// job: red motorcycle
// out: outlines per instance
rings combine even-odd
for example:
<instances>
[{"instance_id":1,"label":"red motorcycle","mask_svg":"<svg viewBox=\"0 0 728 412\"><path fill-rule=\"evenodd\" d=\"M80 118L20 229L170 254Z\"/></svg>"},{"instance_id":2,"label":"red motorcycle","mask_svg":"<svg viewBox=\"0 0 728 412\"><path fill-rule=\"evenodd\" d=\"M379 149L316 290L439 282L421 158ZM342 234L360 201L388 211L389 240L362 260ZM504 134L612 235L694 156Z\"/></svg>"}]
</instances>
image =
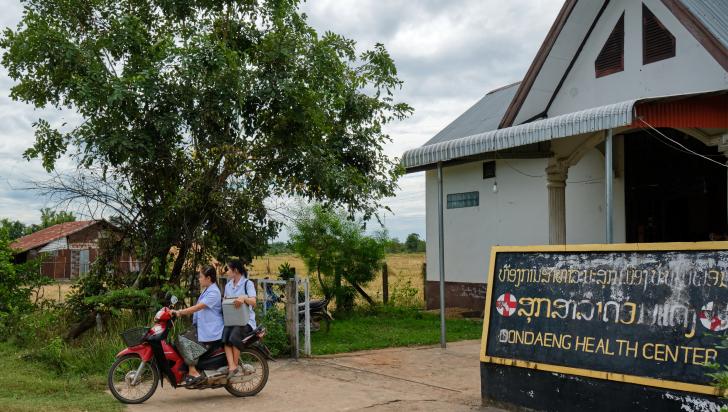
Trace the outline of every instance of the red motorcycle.
<instances>
[{"instance_id":1,"label":"red motorcycle","mask_svg":"<svg viewBox=\"0 0 728 412\"><path fill-rule=\"evenodd\" d=\"M164 377L175 388L180 387L188 370L184 360L173 343L167 342L168 334L176 319L168 305L159 310L154 317L154 325L150 328L133 328L122 333L122 338L128 347L117 354L116 359L108 372L108 386L113 396L123 403L130 404L139 404L150 398L156 390L158 384L163 385ZM228 368L223 346L210 351L199 359L196 366L203 378L195 380L194 384L181 386L188 389L211 389L224 387L230 394L240 397L252 396L260 392L267 383L269 372L267 360L272 358L269 351L262 341L266 333L265 327L259 327L244 338L239 363L243 372L228 379ZM177 298L172 296L171 305L176 304Z\"/></svg>"}]
</instances>

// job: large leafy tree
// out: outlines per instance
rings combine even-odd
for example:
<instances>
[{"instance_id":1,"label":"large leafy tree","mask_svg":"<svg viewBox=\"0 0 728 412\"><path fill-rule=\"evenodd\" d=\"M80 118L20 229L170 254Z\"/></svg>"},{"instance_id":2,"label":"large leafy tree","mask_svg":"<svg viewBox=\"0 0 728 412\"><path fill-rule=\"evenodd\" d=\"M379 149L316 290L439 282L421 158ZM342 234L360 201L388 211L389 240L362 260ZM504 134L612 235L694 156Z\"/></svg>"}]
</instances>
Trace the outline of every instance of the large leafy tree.
<instances>
[{"instance_id":1,"label":"large leafy tree","mask_svg":"<svg viewBox=\"0 0 728 412\"><path fill-rule=\"evenodd\" d=\"M15 81L11 97L41 107L73 108L82 118L81 124L56 126L41 118L35 124L36 143L24 153L29 158L39 158L50 172L61 155L69 154L98 181L85 196L125 212L115 223L142 245L143 271L135 285L178 280L188 255L203 244L218 255L249 256L259 252L277 228L263 202L274 196L299 196L370 216L381 207L381 199L393 195L399 167L383 153L383 146L389 139L382 126L410 114L410 106L394 101L393 92L401 86L393 60L381 44L357 55L354 42L334 33L317 34L298 10L298 0L28 0L19 26L6 29L0 42L5 51L1 61ZM174 261L169 274L164 264L173 246ZM153 266L162 273L150 275Z\"/></svg>"},{"instance_id":2,"label":"large leafy tree","mask_svg":"<svg viewBox=\"0 0 728 412\"><path fill-rule=\"evenodd\" d=\"M295 219L291 235L291 243L294 249L303 259L311 274L315 274L327 300L335 296L338 309L350 309L353 303L354 293L359 293L370 305L375 302L362 288L373 280L385 259L386 236L367 236L361 221L351 219L343 211L327 208L321 205L314 205L299 210Z\"/></svg>"}]
</instances>

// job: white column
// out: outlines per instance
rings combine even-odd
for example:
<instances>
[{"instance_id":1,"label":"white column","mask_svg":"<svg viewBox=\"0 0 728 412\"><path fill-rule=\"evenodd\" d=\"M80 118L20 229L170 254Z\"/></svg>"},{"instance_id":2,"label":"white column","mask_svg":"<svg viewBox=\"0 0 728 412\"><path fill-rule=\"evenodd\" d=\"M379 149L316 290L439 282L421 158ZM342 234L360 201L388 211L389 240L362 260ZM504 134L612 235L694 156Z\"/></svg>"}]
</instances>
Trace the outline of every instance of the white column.
<instances>
[{"instance_id":1,"label":"white column","mask_svg":"<svg viewBox=\"0 0 728 412\"><path fill-rule=\"evenodd\" d=\"M568 169L560 162L549 165L546 170L547 176L548 202L549 222L549 244L566 244L565 191Z\"/></svg>"},{"instance_id":2,"label":"white column","mask_svg":"<svg viewBox=\"0 0 728 412\"><path fill-rule=\"evenodd\" d=\"M613 243L613 180L614 176L613 171L613 146L612 129L606 130L605 147L605 225L606 243Z\"/></svg>"},{"instance_id":3,"label":"white column","mask_svg":"<svg viewBox=\"0 0 728 412\"><path fill-rule=\"evenodd\" d=\"M444 231L443 200L444 196L443 181L443 173L442 162L438 162L438 231L439 237L438 241L439 245L439 263L440 287L439 291L440 299L440 321L441 325L440 344L441 348L446 348L446 334L445 311L445 281L444 258Z\"/></svg>"}]
</instances>

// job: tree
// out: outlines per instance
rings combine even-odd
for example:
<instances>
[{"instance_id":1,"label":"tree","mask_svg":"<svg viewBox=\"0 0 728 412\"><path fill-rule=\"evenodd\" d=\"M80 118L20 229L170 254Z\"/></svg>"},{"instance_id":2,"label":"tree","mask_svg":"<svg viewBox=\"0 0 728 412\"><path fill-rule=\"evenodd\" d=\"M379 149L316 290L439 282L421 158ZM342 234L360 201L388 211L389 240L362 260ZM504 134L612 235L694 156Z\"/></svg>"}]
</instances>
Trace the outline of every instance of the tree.
<instances>
[{"instance_id":1,"label":"tree","mask_svg":"<svg viewBox=\"0 0 728 412\"><path fill-rule=\"evenodd\" d=\"M10 248L11 239L6 228L0 226L0 325L6 325L18 319L18 315L31 309L33 304L31 297L42 286L50 283L50 279L40 274L39 261L33 261L23 264L13 264L13 252Z\"/></svg>"},{"instance_id":2,"label":"tree","mask_svg":"<svg viewBox=\"0 0 728 412\"><path fill-rule=\"evenodd\" d=\"M419 234L415 233L410 233L407 237L404 245L407 252L411 253L420 252L425 252L425 241L421 240Z\"/></svg>"},{"instance_id":3,"label":"tree","mask_svg":"<svg viewBox=\"0 0 728 412\"><path fill-rule=\"evenodd\" d=\"M385 246L386 253L400 253L404 250L404 246L403 245L399 240L398 238L389 238L386 242L386 248Z\"/></svg>"},{"instance_id":4,"label":"tree","mask_svg":"<svg viewBox=\"0 0 728 412\"><path fill-rule=\"evenodd\" d=\"M372 281L384 262L386 238L365 236L363 222L349 219L345 212L328 209L321 205L315 205L309 208L303 208L295 218L291 239L294 250L302 257L310 272L314 272L327 299L336 298L337 309L350 309L353 303L354 292L359 293L368 303L373 304L373 299L364 291L363 286Z\"/></svg>"},{"instance_id":5,"label":"tree","mask_svg":"<svg viewBox=\"0 0 728 412\"><path fill-rule=\"evenodd\" d=\"M12 221L6 218L2 218L4 219L0 219L0 230L5 230L9 240L14 240L24 236L29 233L29 228L20 221Z\"/></svg>"},{"instance_id":6,"label":"tree","mask_svg":"<svg viewBox=\"0 0 728 412\"><path fill-rule=\"evenodd\" d=\"M44 208L40 210L41 214L41 223L38 230L46 228L62 223L68 222L72 222L76 221L76 217L72 212L62 211L55 211L49 208Z\"/></svg>"},{"instance_id":7,"label":"tree","mask_svg":"<svg viewBox=\"0 0 728 412\"><path fill-rule=\"evenodd\" d=\"M391 57L381 44L357 55L354 42L329 31L320 37L297 9L299 1L262 1L234 0L214 2L139 0L51 0L26 3L22 22L14 29L5 29L0 45L5 51L1 61L16 82L10 96L38 107L73 107L83 119L78 125L53 125L41 118L35 124L35 145L25 152L26 158L39 158L50 172L61 155L69 152L86 174L59 189L119 211L119 228L140 247L143 268L133 284L139 287L179 283L189 255L212 254L221 259L231 255L248 258L261 252L278 229L263 201L274 196L290 195L345 208L350 215L359 212L368 218L380 209L382 199L394 195L395 181L402 171L396 160L386 157L382 146L391 139L382 130L387 123L407 117L412 108L394 100L393 93L402 85ZM174 247L171 265L166 264Z\"/></svg>"}]
</instances>

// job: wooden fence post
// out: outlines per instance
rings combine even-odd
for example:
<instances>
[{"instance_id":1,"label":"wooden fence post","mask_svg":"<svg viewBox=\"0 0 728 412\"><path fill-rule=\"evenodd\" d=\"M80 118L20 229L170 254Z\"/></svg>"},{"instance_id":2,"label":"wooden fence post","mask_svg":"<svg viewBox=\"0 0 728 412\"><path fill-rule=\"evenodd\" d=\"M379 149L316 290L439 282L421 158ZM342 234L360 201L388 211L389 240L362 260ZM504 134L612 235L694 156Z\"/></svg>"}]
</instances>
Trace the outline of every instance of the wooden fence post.
<instances>
[{"instance_id":1,"label":"wooden fence post","mask_svg":"<svg viewBox=\"0 0 728 412\"><path fill-rule=\"evenodd\" d=\"M386 262L384 262L382 268L382 282L383 304L387 304L389 299L388 280L388 267Z\"/></svg>"},{"instance_id":2,"label":"wooden fence post","mask_svg":"<svg viewBox=\"0 0 728 412\"><path fill-rule=\"evenodd\" d=\"M427 266L426 262L423 262L422 267L422 271L423 293L423 303L424 309L427 309Z\"/></svg>"},{"instance_id":3,"label":"wooden fence post","mask_svg":"<svg viewBox=\"0 0 728 412\"><path fill-rule=\"evenodd\" d=\"M298 330L297 331L296 319L298 315L298 309L296 306L296 295L297 291L295 279L289 279L285 286L285 293L286 299L285 303L286 325L286 330L288 335L291 348L291 355L295 358L298 352L298 348L296 347Z\"/></svg>"}]
</instances>

